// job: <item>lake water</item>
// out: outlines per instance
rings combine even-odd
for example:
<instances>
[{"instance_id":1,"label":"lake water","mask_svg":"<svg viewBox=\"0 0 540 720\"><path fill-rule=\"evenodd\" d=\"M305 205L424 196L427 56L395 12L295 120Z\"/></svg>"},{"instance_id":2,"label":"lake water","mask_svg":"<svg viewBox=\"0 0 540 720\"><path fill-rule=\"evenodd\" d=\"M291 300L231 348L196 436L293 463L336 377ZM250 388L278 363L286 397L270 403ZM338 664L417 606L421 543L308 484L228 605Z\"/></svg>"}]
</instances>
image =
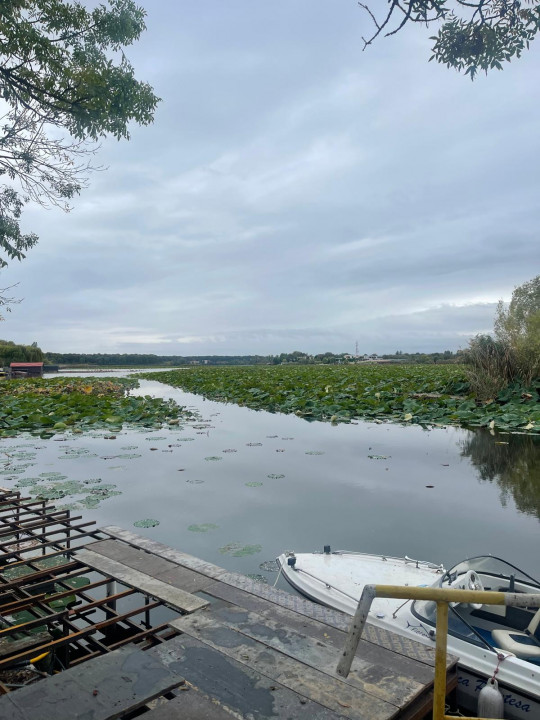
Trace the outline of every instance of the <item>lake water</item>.
<instances>
[{"instance_id":1,"label":"lake water","mask_svg":"<svg viewBox=\"0 0 540 720\"><path fill-rule=\"evenodd\" d=\"M81 435L58 435L48 440L28 436L0 440L0 453L27 453L24 471L14 476L2 470L1 485L11 488L28 478L56 472L85 485L84 494L109 483L122 494L102 500L97 508L76 511L99 525L118 525L243 574L260 574L273 584L276 575L259 566L285 550L312 551L329 544L335 549L346 549L429 560L449 566L466 557L490 553L504 558L540 578L540 438L521 435L496 435L453 428L425 430L419 427L370 422L350 424L309 423L293 415L274 414L213 402L156 382L143 381L135 394L169 397L199 413L200 419L175 429L141 430L124 429L109 440L103 430ZM134 528L134 522L148 518L160 521L156 527ZM76 503L84 497L82 493L55 502ZM51 481L41 479L30 491Z\"/></svg>"}]
</instances>

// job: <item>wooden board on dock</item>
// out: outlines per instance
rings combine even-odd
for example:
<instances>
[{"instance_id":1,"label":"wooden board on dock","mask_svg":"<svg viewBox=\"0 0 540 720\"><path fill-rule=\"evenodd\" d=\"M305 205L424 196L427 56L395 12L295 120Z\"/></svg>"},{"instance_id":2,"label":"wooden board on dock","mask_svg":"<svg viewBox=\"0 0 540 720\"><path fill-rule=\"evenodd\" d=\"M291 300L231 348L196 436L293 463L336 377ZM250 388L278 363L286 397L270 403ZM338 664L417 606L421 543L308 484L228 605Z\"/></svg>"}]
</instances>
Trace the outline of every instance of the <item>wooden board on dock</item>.
<instances>
[{"instance_id":1,"label":"wooden board on dock","mask_svg":"<svg viewBox=\"0 0 540 720\"><path fill-rule=\"evenodd\" d=\"M178 587L157 579L153 575L135 570L119 562L87 549L77 550L75 555L78 561L105 574L129 586L140 590L150 596L160 600L171 607L180 611L189 613L206 606L208 602Z\"/></svg>"},{"instance_id":2,"label":"wooden board on dock","mask_svg":"<svg viewBox=\"0 0 540 720\"><path fill-rule=\"evenodd\" d=\"M0 720L72 720L79 717L88 720L114 720L164 694L184 683L184 679L177 671L152 651L144 652L133 645L127 645L114 651L36 683L0 697Z\"/></svg>"}]
</instances>

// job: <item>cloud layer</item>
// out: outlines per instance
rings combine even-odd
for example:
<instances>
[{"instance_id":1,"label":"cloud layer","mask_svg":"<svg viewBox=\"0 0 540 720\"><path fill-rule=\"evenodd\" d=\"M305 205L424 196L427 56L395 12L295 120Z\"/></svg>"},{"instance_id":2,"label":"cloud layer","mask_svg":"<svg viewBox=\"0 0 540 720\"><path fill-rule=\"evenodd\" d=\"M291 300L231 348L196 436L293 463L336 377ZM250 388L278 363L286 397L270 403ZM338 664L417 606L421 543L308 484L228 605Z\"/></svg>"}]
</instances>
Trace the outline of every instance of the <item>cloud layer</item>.
<instances>
[{"instance_id":1,"label":"cloud layer","mask_svg":"<svg viewBox=\"0 0 540 720\"><path fill-rule=\"evenodd\" d=\"M26 211L25 226L39 233L41 241L24 262L2 272L2 287L18 282L17 294L25 299L3 322L2 337L22 342L36 341L48 351L204 354L351 351L357 339L362 352L445 350L465 345L470 335L491 329L495 302L538 273L539 180L534 159L538 153L538 102L531 88L540 66L537 48L496 74L471 81L428 61L430 32L418 27L382 41L362 53L361 35L368 33L368 18L354 2L280 2L262 6L242 0L199 4L161 1L148 6L148 32L129 54L140 77L149 80L163 101L150 128L134 128L130 143L104 142L98 158L109 170L96 175L69 215L34 208Z\"/></svg>"}]
</instances>

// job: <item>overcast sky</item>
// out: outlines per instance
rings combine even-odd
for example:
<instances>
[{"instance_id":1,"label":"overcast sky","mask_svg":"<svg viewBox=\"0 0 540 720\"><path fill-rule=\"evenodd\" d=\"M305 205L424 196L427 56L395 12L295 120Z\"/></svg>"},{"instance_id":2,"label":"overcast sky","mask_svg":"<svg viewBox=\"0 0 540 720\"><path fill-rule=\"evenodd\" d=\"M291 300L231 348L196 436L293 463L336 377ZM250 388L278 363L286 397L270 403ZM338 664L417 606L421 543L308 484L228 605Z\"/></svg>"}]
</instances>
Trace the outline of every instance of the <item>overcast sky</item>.
<instances>
[{"instance_id":1,"label":"overcast sky","mask_svg":"<svg viewBox=\"0 0 540 720\"><path fill-rule=\"evenodd\" d=\"M354 0L275 0L271 3L248 0L146 0L148 30L127 53L139 79L148 80L162 100L151 127L133 129L131 142L104 141L97 160L109 169L94 175L69 214L34 207L25 211L23 229L37 232L41 240L22 263L14 263L0 274L0 287L20 283L14 292L23 299L0 325L0 337L58 352L147 352L161 354L274 354L295 350L353 352L357 340L360 352L429 351L463 348L472 334L491 331L496 300L510 298L513 287L539 274L540 187L537 82L540 68L540 45L504 69L473 81L428 60L431 31L418 26L362 51L362 36L371 32L370 21Z\"/></svg>"}]
</instances>

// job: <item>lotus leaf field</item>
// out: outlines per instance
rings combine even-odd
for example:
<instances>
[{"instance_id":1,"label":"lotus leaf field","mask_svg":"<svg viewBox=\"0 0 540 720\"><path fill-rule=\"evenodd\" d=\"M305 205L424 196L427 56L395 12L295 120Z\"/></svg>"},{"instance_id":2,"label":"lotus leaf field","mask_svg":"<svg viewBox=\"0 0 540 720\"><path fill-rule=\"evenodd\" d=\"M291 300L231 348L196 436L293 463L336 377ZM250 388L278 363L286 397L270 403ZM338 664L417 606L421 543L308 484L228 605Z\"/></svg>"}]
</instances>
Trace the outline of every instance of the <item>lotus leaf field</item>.
<instances>
[{"instance_id":1,"label":"lotus leaf field","mask_svg":"<svg viewBox=\"0 0 540 720\"><path fill-rule=\"evenodd\" d=\"M126 378L105 379L73 378L58 378L50 379L32 378L0 381L0 437L13 436L20 432L28 431L47 437L62 431L82 432L95 427L106 427L113 431L125 424L142 425L146 427L159 427L165 424L174 425L192 415L171 400L167 401L146 396L142 397L130 396L128 391L139 383L135 380Z\"/></svg>"},{"instance_id":2,"label":"lotus leaf field","mask_svg":"<svg viewBox=\"0 0 540 720\"><path fill-rule=\"evenodd\" d=\"M532 388L508 387L492 400L478 401L471 392L464 367L459 365L369 365L309 366L290 366L208 367L156 373L144 373L139 377L165 383L213 400L236 404L257 410L294 414L307 420L346 422L354 420L388 421L434 426L456 425L466 427L486 427L493 430L539 434L540 430L539 381Z\"/></svg>"}]
</instances>

